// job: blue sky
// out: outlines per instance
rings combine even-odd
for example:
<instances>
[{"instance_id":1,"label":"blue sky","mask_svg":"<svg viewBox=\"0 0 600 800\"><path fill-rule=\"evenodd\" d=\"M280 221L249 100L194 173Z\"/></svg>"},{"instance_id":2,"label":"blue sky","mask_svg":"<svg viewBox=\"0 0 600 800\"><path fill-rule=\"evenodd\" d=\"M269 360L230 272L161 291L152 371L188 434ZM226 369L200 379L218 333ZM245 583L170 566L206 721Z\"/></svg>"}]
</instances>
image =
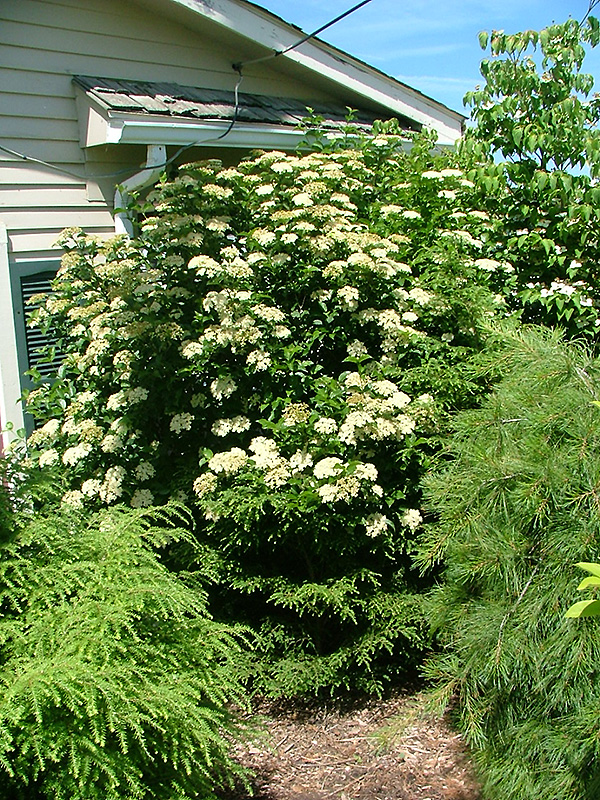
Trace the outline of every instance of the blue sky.
<instances>
[{"instance_id":1,"label":"blue sky","mask_svg":"<svg viewBox=\"0 0 600 800\"><path fill-rule=\"evenodd\" d=\"M464 112L462 97L480 81L479 63L484 54L478 43L478 33L483 30L502 29L509 33L527 29L539 29L555 22L561 22L570 16L581 20L588 9L589 0L450 0L436 3L432 0L372 0L368 4L321 34L321 38L457 110ZM257 0L258 4L309 33L356 4L360 0ZM599 48L590 54L584 70L596 76L596 89L600 92L600 53ZM600 4L594 12L600 18Z\"/></svg>"}]
</instances>

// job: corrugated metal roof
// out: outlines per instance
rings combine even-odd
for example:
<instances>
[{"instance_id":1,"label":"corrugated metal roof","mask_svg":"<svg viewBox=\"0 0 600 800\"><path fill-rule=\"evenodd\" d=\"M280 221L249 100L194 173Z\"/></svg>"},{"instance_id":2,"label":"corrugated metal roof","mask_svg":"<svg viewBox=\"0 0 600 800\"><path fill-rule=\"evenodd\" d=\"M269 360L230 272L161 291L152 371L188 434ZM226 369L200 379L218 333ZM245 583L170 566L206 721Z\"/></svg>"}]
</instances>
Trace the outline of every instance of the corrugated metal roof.
<instances>
[{"instance_id":1,"label":"corrugated metal roof","mask_svg":"<svg viewBox=\"0 0 600 800\"><path fill-rule=\"evenodd\" d=\"M233 91L184 86L169 82L148 82L84 76L75 76L73 80L92 98L109 110L142 114L168 116L194 119L230 121L235 117L240 121L272 124L296 127L308 115L307 106L323 119L323 126L334 128L346 124L348 108L331 103L315 102L239 92L237 114L235 96ZM382 115L366 109L357 109L354 122L368 127ZM397 117L405 130L416 130L419 126L404 117Z\"/></svg>"}]
</instances>

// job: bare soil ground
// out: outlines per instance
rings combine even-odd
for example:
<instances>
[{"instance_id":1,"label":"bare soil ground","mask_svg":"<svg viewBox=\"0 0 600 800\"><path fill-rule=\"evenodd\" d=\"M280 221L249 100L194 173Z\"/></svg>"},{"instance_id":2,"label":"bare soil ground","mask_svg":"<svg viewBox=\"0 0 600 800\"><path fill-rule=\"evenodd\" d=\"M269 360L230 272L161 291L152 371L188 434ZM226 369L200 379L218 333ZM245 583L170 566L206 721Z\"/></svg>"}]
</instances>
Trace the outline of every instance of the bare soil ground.
<instances>
[{"instance_id":1,"label":"bare soil ground","mask_svg":"<svg viewBox=\"0 0 600 800\"><path fill-rule=\"evenodd\" d=\"M253 787L255 800L462 800L480 800L480 792L467 749L459 736L450 727L447 719L434 717L425 711L423 699L418 695L397 694L382 700L369 700L347 708L261 702L256 710L267 737L239 750L238 759L254 773ZM235 800L246 800L250 795L243 793Z\"/></svg>"}]
</instances>

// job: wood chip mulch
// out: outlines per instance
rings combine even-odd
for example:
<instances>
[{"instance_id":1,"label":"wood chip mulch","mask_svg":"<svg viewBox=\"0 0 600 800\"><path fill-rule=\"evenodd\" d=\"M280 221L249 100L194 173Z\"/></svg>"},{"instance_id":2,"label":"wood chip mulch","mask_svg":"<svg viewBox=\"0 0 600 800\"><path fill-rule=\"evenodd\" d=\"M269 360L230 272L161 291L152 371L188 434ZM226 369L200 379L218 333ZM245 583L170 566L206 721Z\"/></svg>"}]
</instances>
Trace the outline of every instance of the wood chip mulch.
<instances>
[{"instance_id":1,"label":"wood chip mulch","mask_svg":"<svg viewBox=\"0 0 600 800\"><path fill-rule=\"evenodd\" d=\"M480 790L467 749L459 735L451 729L447 719L435 717L425 711L425 703L420 695L399 694L382 700L370 700L347 708L261 702L255 713L265 732L265 737L238 749L237 759L254 773L253 795L242 793L234 800L246 800L251 796L256 800L442 800L480 800Z\"/></svg>"}]
</instances>

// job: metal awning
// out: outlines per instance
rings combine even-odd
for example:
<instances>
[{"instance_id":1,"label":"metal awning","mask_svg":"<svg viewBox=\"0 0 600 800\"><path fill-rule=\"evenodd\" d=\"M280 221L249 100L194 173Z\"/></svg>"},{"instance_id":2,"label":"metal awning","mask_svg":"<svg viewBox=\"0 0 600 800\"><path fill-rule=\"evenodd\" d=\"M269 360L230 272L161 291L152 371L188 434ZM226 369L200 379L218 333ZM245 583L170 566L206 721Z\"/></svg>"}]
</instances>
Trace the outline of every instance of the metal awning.
<instances>
[{"instance_id":1,"label":"metal awning","mask_svg":"<svg viewBox=\"0 0 600 800\"><path fill-rule=\"evenodd\" d=\"M298 127L311 111L320 118L323 129L334 131L347 126L348 108L331 103L313 102L298 99L242 93L232 91L184 86L169 82L151 82L80 76L72 79L78 88L78 101L81 130L81 143L83 147L114 143L180 145L194 143L225 147L293 148L302 140L303 133ZM365 109L355 109L353 123L369 129L375 120L385 115ZM418 124L403 117L398 117L401 127L408 131L419 130Z\"/></svg>"}]
</instances>

